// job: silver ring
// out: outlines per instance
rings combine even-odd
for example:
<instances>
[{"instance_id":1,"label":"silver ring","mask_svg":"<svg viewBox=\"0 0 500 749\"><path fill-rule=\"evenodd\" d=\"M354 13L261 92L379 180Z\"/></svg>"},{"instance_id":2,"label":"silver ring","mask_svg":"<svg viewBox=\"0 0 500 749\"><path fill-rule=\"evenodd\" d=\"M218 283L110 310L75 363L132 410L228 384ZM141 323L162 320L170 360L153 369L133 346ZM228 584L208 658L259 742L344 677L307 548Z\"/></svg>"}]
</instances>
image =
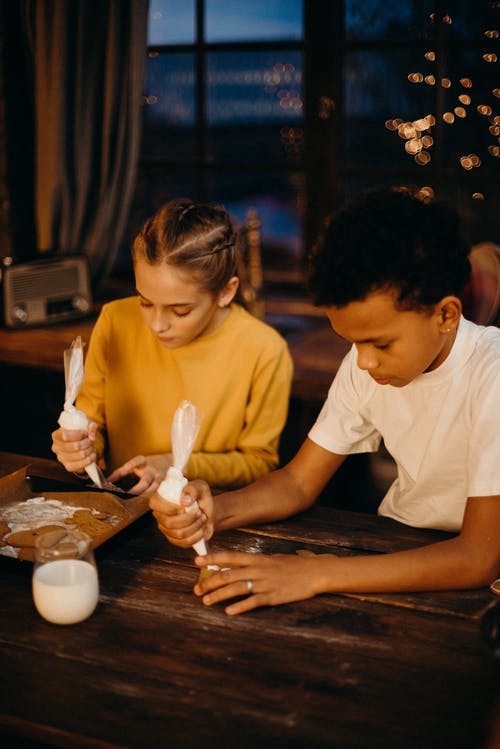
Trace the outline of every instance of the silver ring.
<instances>
[{"instance_id":1,"label":"silver ring","mask_svg":"<svg viewBox=\"0 0 500 749\"><path fill-rule=\"evenodd\" d=\"M246 583L248 592L251 593L253 590L253 581L251 580L247 580Z\"/></svg>"}]
</instances>

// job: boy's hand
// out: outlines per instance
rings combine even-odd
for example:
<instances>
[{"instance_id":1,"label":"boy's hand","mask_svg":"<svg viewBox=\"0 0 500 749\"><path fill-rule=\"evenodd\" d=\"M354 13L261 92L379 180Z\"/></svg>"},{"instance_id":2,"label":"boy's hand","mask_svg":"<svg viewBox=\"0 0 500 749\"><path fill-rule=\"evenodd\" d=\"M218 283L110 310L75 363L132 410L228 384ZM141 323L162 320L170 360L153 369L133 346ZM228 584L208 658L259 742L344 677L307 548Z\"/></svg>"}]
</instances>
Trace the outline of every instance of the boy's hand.
<instances>
[{"instance_id":1,"label":"boy's hand","mask_svg":"<svg viewBox=\"0 0 500 749\"><path fill-rule=\"evenodd\" d=\"M202 539L209 540L214 532L214 502L209 486L203 481L194 481L187 484L182 493L180 506L176 504L169 502L156 493L150 499L150 506L157 521L159 529L171 543L184 548L188 548ZM199 507L193 510L191 507L194 502L198 503Z\"/></svg>"},{"instance_id":2,"label":"boy's hand","mask_svg":"<svg viewBox=\"0 0 500 749\"><path fill-rule=\"evenodd\" d=\"M196 557L195 561L198 566L216 565L225 569L198 581L194 588L195 595L201 596L204 605L212 605L233 598L245 596L243 599L226 607L224 612L229 615L240 614L261 606L274 605L311 598L319 592L318 583L325 560L321 560L320 557L306 558L280 554L270 555L235 552L216 552L203 557Z\"/></svg>"}]
</instances>

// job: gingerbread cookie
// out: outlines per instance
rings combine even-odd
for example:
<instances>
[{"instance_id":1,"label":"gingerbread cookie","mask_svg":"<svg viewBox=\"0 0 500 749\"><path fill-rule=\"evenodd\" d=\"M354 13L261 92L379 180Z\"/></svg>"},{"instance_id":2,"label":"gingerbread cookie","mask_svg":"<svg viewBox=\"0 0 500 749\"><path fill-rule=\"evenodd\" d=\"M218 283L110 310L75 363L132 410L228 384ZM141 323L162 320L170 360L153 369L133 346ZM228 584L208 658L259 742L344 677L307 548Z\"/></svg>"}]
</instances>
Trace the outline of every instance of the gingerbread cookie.
<instances>
[{"instance_id":1,"label":"gingerbread cookie","mask_svg":"<svg viewBox=\"0 0 500 749\"><path fill-rule=\"evenodd\" d=\"M35 547L37 538L41 535L48 532L56 530L63 530L60 525L47 525L32 529L19 531L9 534L5 539L6 544L15 547L26 547L33 548Z\"/></svg>"},{"instance_id":2,"label":"gingerbread cookie","mask_svg":"<svg viewBox=\"0 0 500 749\"><path fill-rule=\"evenodd\" d=\"M323 557L337 557L337 555L329 553L316 553L312 551L305 549L299 549L295 551L298 556L309 558L312 557L322 556Z\"/></svg>"},{"instance_id":3,"label":"gingerbread cookie","mask_svg":"<svg viewBox=\"0 0 500 749\"><path fill-rule=\"evenodd\" d=\"M202 582L201 581L210 577L217 573L220 570L216 569L212 569L208 567L202 567L200 570L198 578L198 583Z\"/></svg>"},{"instance_id":4,"label":"gingerbread cookie","mask_svg":"<svg viewBox=\"0 0 500 749\"><path fill-rule=\"evenodd\" d=\"M66 519L66 524L76 524L79 529L92 537L95 536L101 535L109 530L109 524L95 516L90 509L79 509L81 510L76 510L71 518ZM100 513L101 517L105 514L104 513Z\"/></svg>"},{"instance_id":5,"label":"gingerbread cookie","mask_svg":"<svg viewBox=\"0 0 500 749\"><path fill-rule=\"evenodd\" d=\"M51 493L50 497L62 502L67 506L76 507L77 511L83 508L91 510L94 516L99 518L100 512L105 516L100 519L109 519L113 518L113 521L123 520L130 517L130 513L124 506L121 501L112 495L104 492L100 493L84 492L71 494L67 493L59 493Z\"/></svg>"}]
</instances>

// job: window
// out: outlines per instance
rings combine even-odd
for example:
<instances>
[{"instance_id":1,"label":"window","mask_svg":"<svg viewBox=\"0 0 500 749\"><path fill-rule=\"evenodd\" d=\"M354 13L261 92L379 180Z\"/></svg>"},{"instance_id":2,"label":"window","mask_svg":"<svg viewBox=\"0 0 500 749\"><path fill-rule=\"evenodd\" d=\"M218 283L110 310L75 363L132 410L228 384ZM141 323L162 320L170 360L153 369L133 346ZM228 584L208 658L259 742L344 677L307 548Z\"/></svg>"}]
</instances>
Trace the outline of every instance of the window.
<instances>
[{"instance_id":1,"label":"window","mask_svg":"<svg viewBox=\"0 0 500 749\"><path fill-rule=\"evenodd\" d=\"M500 76L497 61L500 20L500 3L483 1L471 4L465 0L449 3L420 0L404 3L382 0L366 3L353 0L346 2L342 132L342 160L341 181L346 194L363 187L397 182L414 184L426 194L449 199L460 212L471 243L486 239L498 241L497 205L499 196Z\"/></svg>"},{"instance_id":2,"label":"window","mask_svg":"<svg viewBox=\"0 0 500 749\"><path fill-rule=\"evenodd\" d=\"M303 251L304 143L303 80L304 26L302 0L255 0L251 2L153 0L150 5L149 42L144 100L143 143L138 186L134 210L138 225L164 201L177 195L224 204L237 226L244 222L249 208L256 208L260 218L267 270L278 274L285 267L287 276L299 274Z\"/></svg>"},{"instance_id":3,"label":"window","mask_svg":"<svg viewBox=\"0 0 500 749\"><path fill-rule=\"evenodd\" d=\"M394 184L414 184L425 194L450 199L460 211L471 241L497 240L500 149L500 96L499 55L500 3L460 0L446 4L439 0L348 0L325 3L318 0L151 0L144 105L143 145L130 234L169 197L184 196L225 204L237 225L244 221L248 208L256 208L262 223L263 260L266 283L301 283L305 256L326 214L358 189Z\"/></svg>"}]
</instances>

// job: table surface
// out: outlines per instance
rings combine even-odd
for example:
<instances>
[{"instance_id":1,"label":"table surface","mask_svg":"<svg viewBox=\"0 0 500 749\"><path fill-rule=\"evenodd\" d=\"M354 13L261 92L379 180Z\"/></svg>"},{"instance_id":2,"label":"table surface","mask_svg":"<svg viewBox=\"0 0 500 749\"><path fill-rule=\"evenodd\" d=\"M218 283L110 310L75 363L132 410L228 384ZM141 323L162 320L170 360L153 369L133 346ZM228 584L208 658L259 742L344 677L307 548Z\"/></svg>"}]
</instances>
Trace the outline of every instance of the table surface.
<instances>
[{"instance_id":1,"label":"table surface","mask_svg":"<svg viewBox=\"0 0 500 749\"><path fill-rule=\"evenodd\" d=\"M329 595L229 618L220 607L204 607L191 591L197 575L192 552L168 545L149 513L95 551L100 579L100 600L94 615L81 624L65 627L49 624L36 613L31 597L31 564L1 557L0 660L1 665L0 738L4 747L24 747L23 739L70 749L133 749L253 747L385 749L409 747L485 749L498 688L498 662L481 635L481 617L495 599L489 590L391 595ZM392 551L444 538L447 534L412 529L380 517L319 507L288 521L226 532L215 539L211 546L252 551L296 553L299 549L344 555ZM5 475L31 462L29 457L0 453L0 475Z\"/></svg>"},{"instance_id":2,"label":"table surface","mask_svg":"<svg viewBox=\"0 0 500 749\"><path fill-rule=\"evenodd\" d=\"M52 371L63 372L63 351L69 347L76 336L81 335L84 342L88 341L97 316L93 315L85 319L45 326L22 329L16 329L0 328L0 363L44 369Z\"/></svg>"}]
</instances>

